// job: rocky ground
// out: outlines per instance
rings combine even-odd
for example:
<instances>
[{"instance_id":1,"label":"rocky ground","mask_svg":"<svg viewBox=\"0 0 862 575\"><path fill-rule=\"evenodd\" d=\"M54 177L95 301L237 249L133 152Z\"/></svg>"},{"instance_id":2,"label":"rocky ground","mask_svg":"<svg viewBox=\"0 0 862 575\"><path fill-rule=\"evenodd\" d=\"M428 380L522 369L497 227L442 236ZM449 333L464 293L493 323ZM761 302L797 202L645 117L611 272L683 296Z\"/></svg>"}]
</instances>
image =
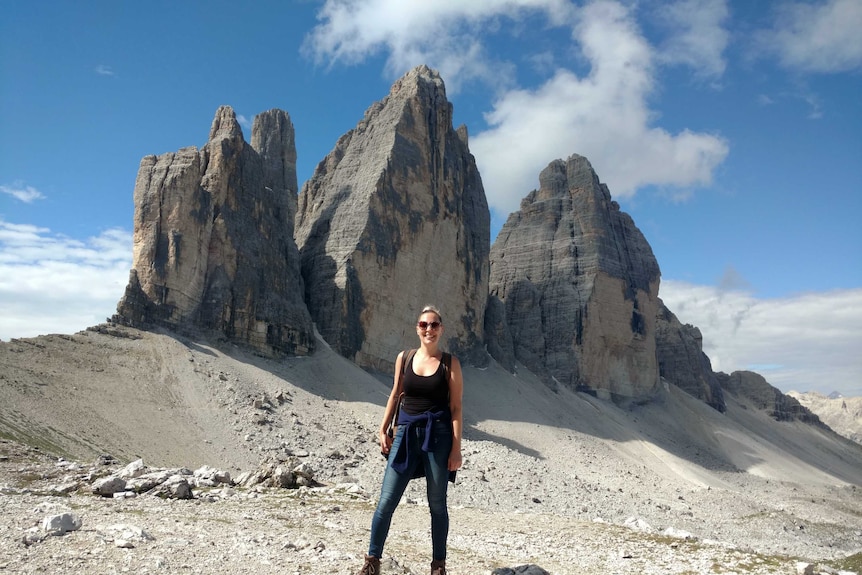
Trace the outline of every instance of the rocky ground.
<instances>
[{"instance_id":1,"label":"rocky ground","mask_svg":"<svg viewBox=\"0 0 862 575\"><path fill-rule=\"evenodd\" d=\"M116 333L90 332L0 343L0 433L8 439L0 443L0 571L15 573L223 572L352 573L359 568L384 464L373 441L387 391L384 379L363 372L324 348L312 357L275 362L226 347L162 334L120 330ZM862 571L862 458L851 444L805 426L773 422L743 405L730 404L728 414L719 414L672 388L650 405L622 407L563 391L552 393L525 373L514 377L492 366L487 370L465 369L465 464L451 490L450 573L459 574L509 573L515 566L535 565L554 575L589 573L776 573ZM308 470L314 481L289 489L242 483L192 486L193 499L161 498L148 494L117 498L92 494L97 478L115 473L140 456L149 468L212 466L229 473L234 483L271 463ZM429 522L420 480L413 483L396 515L384 562L384 573L427 573L430 559ZM81 527L60 535L47 535L44 520L65 513L78 518Z\"/></svg>"},{"instance_id":2,"label":"rocky ground","mask_svg":"<svg viewBox=\"0 0 862 575\"><path fill-rule=\"evenodd\" d=\"M93 478L117 470L118 466L81 465L52 457L6 440L0 446L0 570L12 573L243 573L274 572L310 574L354 573L361 562L361 551L367 543L367 527L373 507L372 499L354 484L291 488L222 486L195 488L193 499L167 499L145 494L120 498L107 498L92 494ZM813 563L791 553L762 553L726 540L702 539L678 530L654 532L640 519L613 525L598 518L591 520L540 511L492 510L455 505L451 511L450 566L451 573L506 573L505 569L531 563L555 574L594 573L641 574L700 573L796 573ZM385 573L408 574L427 572L428 518L421 500L410 496L397 511L393 535L387 545ZM45 519L67 513L80 520L80 528L52 536L44 525ZM808 533L830 528L812 523L793 524L790 540L826 536ZM841 567L850 569L852 560L815 562L817 572L834 573ZM752 516L738 528L754 530L765 528ZM71 484L78 484L77 491L61 494ZM833 536L841 538L841 530L832 526Z\"/></svg>"}]
</instances>

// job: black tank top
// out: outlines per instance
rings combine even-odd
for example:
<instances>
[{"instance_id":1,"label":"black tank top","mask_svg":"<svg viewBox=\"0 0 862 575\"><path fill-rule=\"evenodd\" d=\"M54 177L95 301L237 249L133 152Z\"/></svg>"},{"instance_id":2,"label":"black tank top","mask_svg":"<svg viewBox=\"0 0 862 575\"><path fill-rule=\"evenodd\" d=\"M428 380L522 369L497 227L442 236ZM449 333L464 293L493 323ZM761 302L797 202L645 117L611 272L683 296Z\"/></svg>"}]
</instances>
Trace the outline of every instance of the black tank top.
<instances>
[{"instance_id":1,"label":"black tank top","mask_svg":"<svg viewBox=\"0 0 862 575\"><path fill-rule=\"evenodd\" d=\"M403 380L404 394L405 392L403 407L406 413L413 415L421 414L427 411L438 411L448 409L449 403L449 389L442 360L435 373L429 376L421 376L416 374L413 369L413 357L405 372Z\"/></svg>"}]
</instances>

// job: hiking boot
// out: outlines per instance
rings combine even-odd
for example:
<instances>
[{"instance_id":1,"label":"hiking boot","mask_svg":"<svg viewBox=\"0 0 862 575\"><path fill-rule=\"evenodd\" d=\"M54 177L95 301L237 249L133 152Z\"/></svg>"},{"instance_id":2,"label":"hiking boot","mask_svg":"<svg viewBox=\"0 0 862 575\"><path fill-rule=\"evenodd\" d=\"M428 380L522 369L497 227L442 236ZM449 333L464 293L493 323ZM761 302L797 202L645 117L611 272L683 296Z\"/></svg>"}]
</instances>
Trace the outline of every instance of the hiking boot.
<instances>
[{"instance_id":1,"label":"hiking boot","mask_svg":"<svg viewBox=\"0 0 862 575\"><path fill-rule=\"evenodd\" d=\"M445 560L433 560L431 563L431 575L448 575L445 567Z\"/></svg>"},{"instance_id":2,"label":"hiking boot","mask_svg":"<svg viewBox=\"0 0 862 575\"><path fill-rule=\"evenodd\" d=\"M366 555L365 558L365 562L361 570L358 575L380 575L380 559L374 556Z\"/></svg>"}]
</instances>

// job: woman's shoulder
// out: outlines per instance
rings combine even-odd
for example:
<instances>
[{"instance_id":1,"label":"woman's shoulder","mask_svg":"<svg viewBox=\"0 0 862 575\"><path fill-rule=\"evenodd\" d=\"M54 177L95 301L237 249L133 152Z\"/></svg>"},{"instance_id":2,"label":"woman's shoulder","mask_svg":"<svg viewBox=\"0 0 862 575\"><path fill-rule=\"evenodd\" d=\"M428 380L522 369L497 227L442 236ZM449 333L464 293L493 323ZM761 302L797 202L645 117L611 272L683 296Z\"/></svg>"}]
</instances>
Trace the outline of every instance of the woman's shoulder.
<instances>
[{"instance_id":1,"label":"woman's shoulder","mask_svg":"<svg viewBox=\"0 0 862 575\"><path fill-rule=\"evenodd\" d=\"M441 361L449 370L456 369L460 370L461 365L459 359L453 354L446 352L444 352L442 356Z\"/></svg>"}]
</instances>

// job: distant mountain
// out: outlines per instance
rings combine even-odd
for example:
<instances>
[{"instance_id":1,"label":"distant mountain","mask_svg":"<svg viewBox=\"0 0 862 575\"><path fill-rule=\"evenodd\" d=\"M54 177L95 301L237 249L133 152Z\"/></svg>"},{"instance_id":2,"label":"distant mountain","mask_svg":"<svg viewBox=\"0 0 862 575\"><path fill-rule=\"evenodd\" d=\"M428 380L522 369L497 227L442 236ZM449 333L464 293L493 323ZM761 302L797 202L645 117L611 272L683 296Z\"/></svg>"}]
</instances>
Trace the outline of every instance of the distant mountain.
<instances>
[{"instance_id":1,"label":"distant mountain","mask_svg":"<svg viewBox=\"0 0 862 575\"><path fill-rule=\"evenodd\" d=\"M834 392L828 396L815 392L808 392L802 393L791 390L787 395L795 399L814 413L826 424L836 432L858 443L862 443L862 397L843 397L840 393Z\"/></svg>"}]
</instances>

